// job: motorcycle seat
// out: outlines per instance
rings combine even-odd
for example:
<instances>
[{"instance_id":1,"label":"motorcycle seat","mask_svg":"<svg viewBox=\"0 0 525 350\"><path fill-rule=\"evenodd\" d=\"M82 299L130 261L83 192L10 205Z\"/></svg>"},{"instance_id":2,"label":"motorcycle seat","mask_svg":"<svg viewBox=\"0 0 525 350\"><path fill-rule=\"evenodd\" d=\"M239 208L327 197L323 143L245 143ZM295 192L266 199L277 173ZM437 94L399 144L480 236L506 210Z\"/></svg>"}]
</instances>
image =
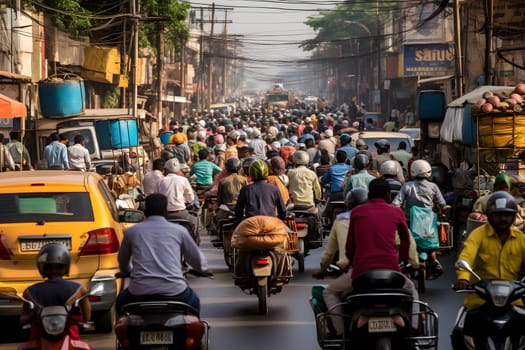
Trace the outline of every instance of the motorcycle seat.
<instances>
[{"instance_id":1,"label":"motorcycle seat","mask_svg":"<svg viewBox=\"0 0 525 350\"><path fill-rule=\"evenodd\" d=\"M143 295L145 296L136 297L139 301L129 303L123 306L124 313L129 314L141 315L155 313L179 313L187 315L192 315L199 316L199 312L190 305L180 301L174 301L172 297L168 296L150 295Z\"/></svg>"},{"instance_id":2,"label":"motorcycle seat","mask_svg":"<svg viewBox=\"0 0 525 350\"><path fill-rule=\"evenodd\" d=\"M359 290L384 289L398 289L403 287L406 282L406 279L404 275L396 271L387 269L374 269L360 274L353 280L352 285L355 290Z\"/></svg>"}]
</instances>

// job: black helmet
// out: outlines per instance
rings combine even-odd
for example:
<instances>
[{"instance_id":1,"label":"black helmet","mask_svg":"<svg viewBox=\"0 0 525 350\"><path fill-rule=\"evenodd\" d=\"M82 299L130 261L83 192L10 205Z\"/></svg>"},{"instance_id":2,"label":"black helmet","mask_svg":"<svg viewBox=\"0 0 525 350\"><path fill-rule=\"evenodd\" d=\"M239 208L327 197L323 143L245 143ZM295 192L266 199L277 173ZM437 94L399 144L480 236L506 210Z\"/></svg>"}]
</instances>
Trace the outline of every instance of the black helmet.
<instances>
[{"instance_id":1,"label":"black helmet","mask_svg":"<svg viewBox=\"0 0 525 350\"><path fill-rule=\"evenodd\" d=\"M363 188L355 188L348 192L345 198L345 205L349 208L351 208L364 203L368 202L368 190Z\"/></svg>"},{"instance_id":2,"label":"black helmet","mask_svg":"<svg viewBox=\"0 0 525 350\"><path fill-rule=\"evenodd\" d=\"M354 157L353 161L353 165L356 169L361 170L366 168L369 162L369 158L364 154L358 154Z\"/></svg>"},{"instance_id":3,"label":"black helmet","mask_svg":"<svg viewBox=\"0 0 525 350\"><path fill-rule=\"evenodd\" d=\"M376 141L374 145L375 145L376 149L387 150L390 148L390 144L388 140L386 139L380 139Z\"/></svg>"},{"instance_id":4,"label":"black helmet","mask_svg":"<svg viewBox=\"0 0 525 350\"><path fill-rule=\"evenodd\" d=\"M68 250L64 245L57 243L48 243L41 248L37 256L37 266L40 273L43 277L46 277L45 272L46 268L53 267L64 268L64 275L69 274L70 264L70 254Z\"/></svg>"},{"instance_id":5,"label":"black helmet","mask_svg":"<svg viewBox=\"0 0 525 350\"><path fill-rule=\"evenodd\" d=\"M508 213L517 214L517 205L513 196L505 191L497 191L490 195L487 201L487 214L489 215L495 213Z\"/></svg>"},{"instance_id":6,"label":"black helmet","mask_svg":"<svg viewBox=\"0 0 525 350\"><path fill-rule=\"evenodd\" d=\"M226 170L230 173L234 173L239 172L239 171L241 167L241 161L237 158L230 158L226 160L225 165Z\"/></svg>"},{"instance_id":7,"label":"black helmet","mask_svg":"<svg viewBox=\"0 0 525 350\"><path fill-rule=\"evenodd\" d=\"M242 167L245 175L249 175L249 171L250 165L257 159L254 157L246 157L248 158L244 158L242 162Z\"/></svg>"}]
</instances>

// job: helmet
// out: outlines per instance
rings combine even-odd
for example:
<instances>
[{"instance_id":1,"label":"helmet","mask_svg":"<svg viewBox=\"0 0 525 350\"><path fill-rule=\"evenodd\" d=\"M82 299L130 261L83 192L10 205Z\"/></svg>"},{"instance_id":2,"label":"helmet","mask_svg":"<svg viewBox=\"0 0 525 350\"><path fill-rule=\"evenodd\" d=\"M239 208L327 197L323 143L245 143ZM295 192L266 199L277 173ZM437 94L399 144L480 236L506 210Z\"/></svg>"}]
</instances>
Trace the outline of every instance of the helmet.
<instances>
[{"instance_id":1,"label":"helmet","mask_svg":"<svg viewBox=\"0 0 525 350\"><path fill-rule=\"evenodd\" d=\"M355 188L348 192L345 198L345 205L349 208L365 203L368 201L368 190L363 188Z\"/></svg>"},{"instance_id":2,"label":"helmet","mask_svg":"<svg viewBox=\"0 0 525 350\"><path fill-rule=\"evenodd\" d=\"M225 126L224 126L220 125L222 126L218 126L216 130L217 130L218 133L225 133Z\"/></svg>"},{"instance_id":3,"label":"helmet","mask_svg":"<svg viewBox=\"0 0 525 350\"><path fill-rule=\"evenodd\" d=\"M255 181L260 180L264 180L268 177L269 171L268 164L263 160L256 160L250 165L249 170L249 174L251 178Z\"/></svg>"},{"instance_id":4,"label":"helmet","mask_svg":"<svg viewBox=\"0 0 525 350\"><path fill-rule=\"evenodd\" d=\"M490 195L487 201L487 214L489 215L493 213L513 213L513 214L517 213L517 205L513 196L509 193L505 191L497 191Z\"/></svg>"},{"instance_id":5,"label":"helmet","mask_svg":"<svg viewBox=\"0 0 525 350\"><path fill-rule=\"evenodd\" d=\"M237 141L237 140L239 137L240 136L238 132L234 130L229 133L228 137L235 141Z\"/></svg>"},{"instance_id":6,"label":"helmet","mask_svg":"<svg viewBox=\"0 0 525 350\"><path fill-rule=\"evenodd\" d=\"M273 141L271 145L271 149L274 151L279 152L281 148L281 143L278 141Z\"/></svg>"},{"instance_id":7,"label":"helmet","mask_svg":"<svg viewBox=\"0 0 525 350\"><path fill-rule=\"evenodd\" d=\"M367 146L366 142L362 139L361 140L360 138L356 140L356 148L363 147Z\"/></svg>"},{"instance_id":8,"label":"helmet","mask_svg":"<svg viewBox=\"0 0 525 350\"><path fill-rule=\"evenodd\" d=\"M205 139L206 137L206 132L202 130L197 133L199 134L197 134L200 139Z\"/></svg>"},{"instance_id":9,"label":"helmet","mask_svg":"<svg viewBox=\"0 0 525 350\"><path fill-rule=\"evenodd\" d=\"M380 167L380 174L384 176L385 175L395 176L398 174L398 170L397 161L392 160L388 160L383 163Z\"/></svg>"},{"instance_id":10,"label":"helmet","mask_svg":"<svg viewBox=\"0 0 525 350\"><path fill-rule=\"evenodd\" d=\"M255 128L253 128L251 135L252 138L256 138L260 137L261 134L259 130Z\"/></svg>"},{"instance_id":11,"label":"helmet","mask_svg":"<svg viewBox=\"0 0 525 350\"><path fill-rule=\"evenodd\" d=\"M164 168L167 172L172 173L176 173L180 171L180 163L178 159L176 158L172 158L165 162Z\"/></svg>"},{"instance_id":12,"label":"helmet","mask_svg":"<svg viewBox=\"0 0 525 350\"><path fill-rule=\"evenodd\" d=\"M64 275L69 274L70 262L70 254L68 250L64 245L57 243L48 243L41 248L37 256L37 266L40 273L43 277L46 277L45 272L46 268L53 267L64 268Z\"/></svg>"},{"instance_id":13,"label":"helmet","mask_svg":"<svg viewBox=\"0 0 525 350\"><path fill-rule=\"evenodd\" d=\"M237 158L230 158L226 160L225 165L227 172L234 173L239 172L239 171L241 167L241 161Z\"/></svg>"},{"instance_id":14,"label":"helmet","mask_svg":"<svg viewBox=\"0 0 525 350\"><path fill-rule=\"evenodd\" d=\"M390 144L388 140L386 139L379 139L379 140L374 143L376 144L374 144L377 149L386 150L387 150L390 148Z\"/></svg>"},{"instance_id":15,"label":"helmet","mask_svg":"<svg viewBox=\"0 0 525 350\"><path fill-rule=\"evenodd\" d=\"M206 122L204 120L200 120L199 123L200 127L204 128L206 126Z\"/></svg>"},{"instance_id":16,"label":"helmet","mask_svg":"<svg viewBox=\"0 0 525 350\"><path fill-rule=\"evenodd\" d=\"M295 165L308 165L310 161L310 159L309 155L306 151L298 150L293 153L292 160Z\"/></svg>"},{"instance_id":17,"label":"helmet","mask_svg":"<svg viewBox=\"0 0 525 350\"><path fill-rule=\"evenodd\" d=\"M249 169L250 165L257 159L254 157L246 157L248 158L244 158L242 162L242 167L245 175L249 175Z\"/></svg>"},{"instance_id":18,"label":"helmet","mask_svg":"<svg viewBox=\"0 0 525 350\"><path fill-rule=\"evenodd\" d=\"M345 145L349 143L351 139L351 136L348 134L345 133L340 135L340 141L342 145Z\"/></svg>"},{"instance_id":19,"label":"helmet","mask_svg":"<svg viewBox=\"0 0 525 350\"><path fill-rule=\"evenodd\" d=\"M184 142L184 135L182 133L178 132L173 135L173 137L174 143L179 144L185 143Z\"/></svg>"},{"instance_id":20,"label":"helmet","mask_svg":"<svg viewBox=\"0 0 525 350\"><path fill-rule=\"evenodd\" d=\"M421 159L417 159L419 160L414 161L411 166L410 171L411 176L415 178L422 177L430 177L432 170L431 166L428 161Z\"/></svg>"},{"instance_id":21,"label":"helmet","mask_svg":"<svg viewBox=\"0 0 525 350\"><path fill-rule=\"evenodd\" d=\"M353 165L356 169L360 170L365 169L369 162L369 157L364 154L357 154L353 159Z\"/></svg>"}]
</instances>

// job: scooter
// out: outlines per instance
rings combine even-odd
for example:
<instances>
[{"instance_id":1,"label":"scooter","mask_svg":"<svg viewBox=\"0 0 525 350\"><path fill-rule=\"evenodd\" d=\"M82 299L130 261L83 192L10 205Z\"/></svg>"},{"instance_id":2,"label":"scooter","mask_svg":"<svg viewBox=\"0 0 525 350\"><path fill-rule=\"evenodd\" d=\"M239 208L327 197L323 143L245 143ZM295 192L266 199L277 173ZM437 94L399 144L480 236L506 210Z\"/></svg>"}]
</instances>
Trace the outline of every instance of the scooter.
<instances>
[{"instance_id":1,"label":"scooter","mask_svg":"<svg viewBox=\"0 0 525 350\"><path fill-rule=\"evenodd\" d=\"M100 284L96 284L89 289L87 294L75 301L74 308L64 305L40 307L31 301L19 296L15 293L10 293L0 292L0 296L13 300L22 302L28 305L30 309L35 311L37 319L32 325L23 325L23 328L37 328L31 332L39 336L19 345L16 350L90 350L93 348L86 342L72 338L70 334L70 328L76 325L84 329L93 329L91 324L78 321L70 311L77 309L81 301L86 298L92 296L101 296L104 287Z\"/></svg>"},{"instance_id":2,"label":"scooter","mask_svg":"<svg viewBox=\"0 0 525 350\"><path fill-rule=\"evenodd\" d=\"M290 255L286 252L277 252L273 250L253 250L247 251L234 249L234 260L237 262L234 267L234 283L244 291L249 294L255 294L258 298L258 313L264 315L268 313L267 299L270 295L279 293L284 285L287 284L292 277L292 264Z\"/></svg>"},{"instance_id":3,"label":"scooter","mask_svg":"<svg viewBox=\"0 0 525 350\"><path fill-rule=\"evenodd\" d=\"M167 219L169 222L176 223L186 228L190 234L197 245L200 245L199 224L198 226L199 209L192 204L187 206L187 210L189 214L196 218L194 221L188 219L178 218L169 218Z\"/></svg>"},{"instance_id":4,"label":"scooter","mask_svg":"<svg viewBox=\"0 0 525 350\"><path fill-rule=\"evenodd\" d=\"M500 350L525 349L525 331L523 327L525 316L523 309L511 303L525 297L525 285L524 280L519 281L497 280L484 280L474 272L468 263L463 260L458 260L455 265L458 269L469 271L478 281L466 289L455 291L459 293L475 293L485 301L483 305L467 310L461 307L459 311L451 338L454 350L473 349L493 349ZM512 342L513 338L516 342Z\"/></svg>"},{"instance_id":5,"label":"scooter","mask_svg":"<svg viewBox=\"0 0 525 350\"><path fill-rule=\"evenodd\" d=\"M288 210L294 215L295 228L298 234L299 246L297 252L292 256L297 260L299 272L304 272L304 259L309 254L309 250L321 247L323 243L323 238L320 230L320 226L318 221L317 214L312 213L309 211L312 207L307 207L296 205ZM315 226L313 230L311 230L311 226ZM313 235L310 231L315 232Z\"/></svg>"},{"instance_id":6,"label":"scooter","mask_svg":"<svg viewBox=\"0 0 525 350\"><path fill-rule=\"evenodd\" d=\"M425 302L414 300L410 291L402 288L405 282L405 278L402 274L392 270L378 269L363 273L352 281L353 290L342 303L327 309L323 299L322 292L325 286L317 285L312 288L312 296L309 301L316 318L317 338L319 346L323 349L386 349L411 349L432 348L437 349L438 337L438 316ZM332 317L342 317L344 321L344 332L341 338L330 334ZM412 329L412 317L418 317L418 329ZM342 307L343 313L337 313L334 309Z\"/></svg>"},{"instance_id":7,"label":"scooter","mask_svg":"<svg viewBox=\"0 0 525 350\"><path fill-rule=\"evenodd\" d=\"M116 321L115 330L117 339L116 344L116 350L207 350L209 346L209 336L210 324L205 320L201 319L197 310L183 302L158 299L153 301L133 302L123 306L123 315ZM209 277L190 269L186 274L192 274L198 277ZM127 276L117 274L119 278L126 278Z\"/></svg>"}]
</instances>

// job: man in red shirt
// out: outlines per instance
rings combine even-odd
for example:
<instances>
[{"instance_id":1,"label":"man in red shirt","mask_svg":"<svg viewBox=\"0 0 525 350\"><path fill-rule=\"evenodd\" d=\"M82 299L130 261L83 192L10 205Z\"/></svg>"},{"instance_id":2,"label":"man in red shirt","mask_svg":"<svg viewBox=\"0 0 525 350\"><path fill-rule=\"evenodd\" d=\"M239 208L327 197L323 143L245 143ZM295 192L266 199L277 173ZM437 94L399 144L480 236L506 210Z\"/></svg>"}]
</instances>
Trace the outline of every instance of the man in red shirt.
<instances>
[{"instance_id":1,"label":"man in red shirt","mask_svg":"<svg viewBox=\"0 0 525 350\"><path fill-rule=\"evenodd\" d=\"M383 179L375 179L369 183L369 202L361 205L353 209L350 216L350 222L348 235L346 243L346 254L349 260L350 270L329 284L323 292L323 297L328 309L334 314L339 314L343 311L333 307L342 302L345 296L352 291L352 279L364 272L374 269L391 269L400 272L399 263L408 261L410 238L410 234L403 211L399 208L390 204L390 187L387 181ZM342 317L332 317L332 322L337 335L342 335L344 326ZM418 300L418 292L410 279L406 278L405 288L411 290L415 300ZM395 240L397 231L401 244L398 252Z\"/></svg>"}]
</instances>

